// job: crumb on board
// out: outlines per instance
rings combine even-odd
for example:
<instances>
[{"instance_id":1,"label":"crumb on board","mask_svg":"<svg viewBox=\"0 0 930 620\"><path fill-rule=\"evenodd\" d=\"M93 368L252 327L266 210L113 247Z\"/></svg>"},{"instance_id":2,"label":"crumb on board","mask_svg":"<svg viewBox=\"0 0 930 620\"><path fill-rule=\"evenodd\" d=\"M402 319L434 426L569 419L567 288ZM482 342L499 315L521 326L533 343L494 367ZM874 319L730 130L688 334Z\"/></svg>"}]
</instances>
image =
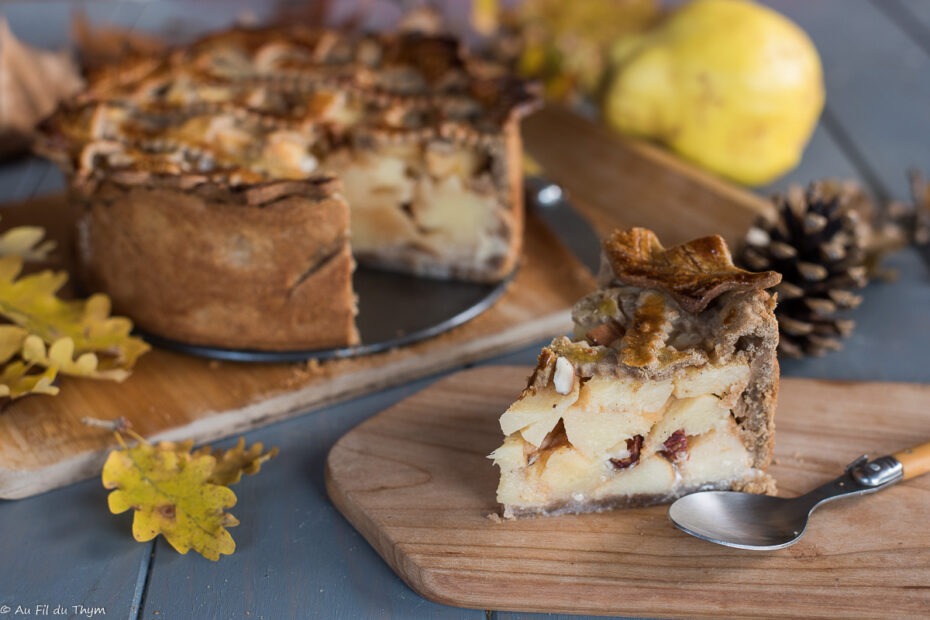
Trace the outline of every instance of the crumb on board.
<instances>
[{"instance_id":1,"label":"crumb on board","mask_svg":"<svg viewBox=\"0 0 930 620\"><path fill-rule=\"evenodd\" d=\"M486 515L486 518L491 521L497 523L503 523L503 519L501 517L498 513L490 513Z\"/></svg>"}]
</instances>

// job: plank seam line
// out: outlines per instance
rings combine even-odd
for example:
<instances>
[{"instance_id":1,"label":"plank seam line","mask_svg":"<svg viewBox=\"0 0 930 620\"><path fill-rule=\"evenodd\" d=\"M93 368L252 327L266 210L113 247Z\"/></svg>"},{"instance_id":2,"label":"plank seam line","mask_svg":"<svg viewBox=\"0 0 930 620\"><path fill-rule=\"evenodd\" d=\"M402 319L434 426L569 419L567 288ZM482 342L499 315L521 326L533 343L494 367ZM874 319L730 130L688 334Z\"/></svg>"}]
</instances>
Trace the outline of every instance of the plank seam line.
<instances>
[{"instance_id":1,"label":"plank seam line","mask_svg":"<svg viewBox=\"0 0 930 620\"><path fill-rule=\"evenodd\" d=\"M915 44L930 55L930 31L920 22L909 8L898 0L884 0L880 2L872 0L871 4L886 16Z\"/></svg>"},{"instance_id":2,"label":"plank seam line","mask_svg":"<svg viewBox=\"0 0 930 620\"><path fill-rule=\"evenodd\" d=\"M865 156L858 146L833 113L831 109L828 105L824 107L821 123L827 132L836 142L862 177L868 187L874 194L876 201L883 202L890 200L891 194L880 176L868 162ZM906 171L902 171L902 180Z\"/></svg>"},{"instance_id":3,"label":"plank seam line","mask_svg":"<svg viewBox=\"0 0 930 620\"><path fill-rule=\"evenodd\" d=\"M152 572L156 551L155 539L147 543L148 548L148 553L143 555L143 559L140 565L131 603L130 612L129 617L135 620L142 618L146 600L146 594L148 590L150 579Z\"/></svg>"}]
</instances>

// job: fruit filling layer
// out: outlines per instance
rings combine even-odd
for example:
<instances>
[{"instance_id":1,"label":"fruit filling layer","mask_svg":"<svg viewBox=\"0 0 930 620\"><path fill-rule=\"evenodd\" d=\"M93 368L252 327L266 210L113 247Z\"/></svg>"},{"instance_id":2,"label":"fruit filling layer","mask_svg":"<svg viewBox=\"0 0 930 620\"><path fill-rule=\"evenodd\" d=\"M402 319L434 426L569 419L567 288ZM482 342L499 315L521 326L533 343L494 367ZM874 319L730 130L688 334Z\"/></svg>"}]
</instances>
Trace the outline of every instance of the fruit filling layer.
<instances>
[{"instance_id":1,"label":"fruit filling layer","mask_svg":"<svg viewBox=\"0 0 930 620\"><path fill-rule=\"evenodd\" d=\"M756 475L740 424L738 400L749 382L750 366L740 355L726 362L683 368L665 380L642 381L633 377L609 375L580 378L568 358L556 357L548 383L534 382L499 419L506 440L490 456L502 471L497 500L505 506L505 516L529 512L594 509L600 506L653 503L702 487L727 485Z\"/></svg>"}]
</instances>

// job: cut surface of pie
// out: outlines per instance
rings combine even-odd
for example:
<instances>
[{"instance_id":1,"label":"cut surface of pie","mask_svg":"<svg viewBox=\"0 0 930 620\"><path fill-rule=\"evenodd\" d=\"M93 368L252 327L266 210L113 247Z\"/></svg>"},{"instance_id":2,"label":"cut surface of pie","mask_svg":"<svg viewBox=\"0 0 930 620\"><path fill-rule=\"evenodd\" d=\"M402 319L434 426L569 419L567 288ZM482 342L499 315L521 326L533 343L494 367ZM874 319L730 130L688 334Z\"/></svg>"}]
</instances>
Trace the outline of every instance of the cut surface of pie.
<instances>
[{"instance_id":1,"label":"cut surface of pie","mask_svg":"<svg viewBox=\"0 0 930 620\"><path fill-rule=\"evenodd\" d=\"M774 413L778 383L777 326L773 313L776 298L764 290L781 280L776 272L750 273L734 267L721 237L709 237L665 250L650 230L633 229L615 232L604 244L605 256L599 288L574 306L575 339L559 337L543 350L526 389L499 419L505 442L489 456L501 470L497 496L505 517L598 511L608 508L662 503L698 489L731 489L773 493L774 481L764 472L771 460L774 441Z\"/></svg>"},{"instance_id":2,"label":"cut surface of pie","mask_svg":"<svg viewBox=\"0 0 930 620\"><path fill-rule=\"evenodd\" d=\"M278 350L355 344L355 300L351 286L352 261L426 277L496 283L513 272L519 255L523 229L519 118L536 99L520 80L463 52L454 37L413 32L373 35L295 28L223 31L160 57L130 59L91 75L88 89L47 121L38 149L67 170L79 225L78 252L87 287L109 293L117 311L130 315L141 328L162 336L196 344Z\"/></svg>"}]
</instances>

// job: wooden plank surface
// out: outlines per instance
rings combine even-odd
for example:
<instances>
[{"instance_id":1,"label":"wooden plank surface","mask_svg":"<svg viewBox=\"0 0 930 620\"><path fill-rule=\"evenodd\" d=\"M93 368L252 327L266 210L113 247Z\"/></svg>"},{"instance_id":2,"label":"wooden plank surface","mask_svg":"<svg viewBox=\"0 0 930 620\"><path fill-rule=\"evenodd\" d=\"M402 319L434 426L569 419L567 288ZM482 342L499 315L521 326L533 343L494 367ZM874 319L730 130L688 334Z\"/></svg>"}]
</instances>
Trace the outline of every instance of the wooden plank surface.
<instances>
[{"instance_id":1,"label":"wooden plank surface","mask_svg":"<svg viewBox=\"0 0 930 620\"><path fill-rule=\"evenodd\" d=\"M799 544L777 552L751 552L715 546L680 533L668 522L665 506L597 514L496 522L487 516L497 511L495 496L498 473L485 456L501 443L498 416L520 392L531 367L473 369L448 377L357 427L334 446L327 460L327 488L332 501L412 588L433 601L476 608L692 617L772 615L788 618L880 617L897 618L930 610L930 534L923 525L930 506L930 477L915 479L871 497L841 502L819 510ZM771 469L783 496L795 496L841 474L845 465L861 453L884 454L930 438L930 386L832 382L790 379L782 383L778 409L775 465ZM779 600L777 613L769 604Z\"/></svg>"},{"instance_id":2,"label":"wooden plank surface","mask_svg":"<svg viewBox=\"0 0 930 620\"><path fill-rule=\"evenodd\" d=\"M0 502L0 618L36 617L37 605L49 604L48 617L52 618L57 605L63 606L70 618L82 617L73 610L74 605L105 609L108 617L135 617L144 590L152 543L139 544L131 539L131 519L128 515L108 516L105 489L98 483L66 488L47 498L44 503ZM14 613L18 606L30 610L30 615Z\"/></svg>"},{"instance_id":3,"label":"wooden plank surface","mask_svg":"<svg viewBox=\"0 0 930 620\"><path fill-rule=\"evenodd\" d=\"M80 423L84 415L102 419L128 418L137 432L147 437L170 438L186 437L202 443L259 426L318 406L459 365L569 329L568 310L573 302L593 287L593 278L542 224L531 216L528 223L523 263L515 279L491 309L465 325L430 340L380 354L320 363L296 364L255 364L219 363L157 349L142 357L131 377L122 384L63 378L58 397L29 397L12 403L0 418L0 497L21 498L96 474L112 442L107 433ZM5 209L4 226L25 222L46 226L61 245L56 255L67 260L70 227L61 198L49 198Z\"/></svg>"},{"instance_id":4,"label":"wooden plank surface","mask_svg":"<svg viewBox=\"0 0 930 620\"><path fill-rule=\"evenodd\" d=\"M930 105L930 55L874 4L864 1L846 2L830 1L782 0L772 4L810 34L822 56L827 93L828 129L847 143L844 147L869 168L871 182L877 185L873 190L891 197L904 198L908 197L907 169L914 166L930 168L930 116L926 112Z\"/></svg>"}]
</instances>

